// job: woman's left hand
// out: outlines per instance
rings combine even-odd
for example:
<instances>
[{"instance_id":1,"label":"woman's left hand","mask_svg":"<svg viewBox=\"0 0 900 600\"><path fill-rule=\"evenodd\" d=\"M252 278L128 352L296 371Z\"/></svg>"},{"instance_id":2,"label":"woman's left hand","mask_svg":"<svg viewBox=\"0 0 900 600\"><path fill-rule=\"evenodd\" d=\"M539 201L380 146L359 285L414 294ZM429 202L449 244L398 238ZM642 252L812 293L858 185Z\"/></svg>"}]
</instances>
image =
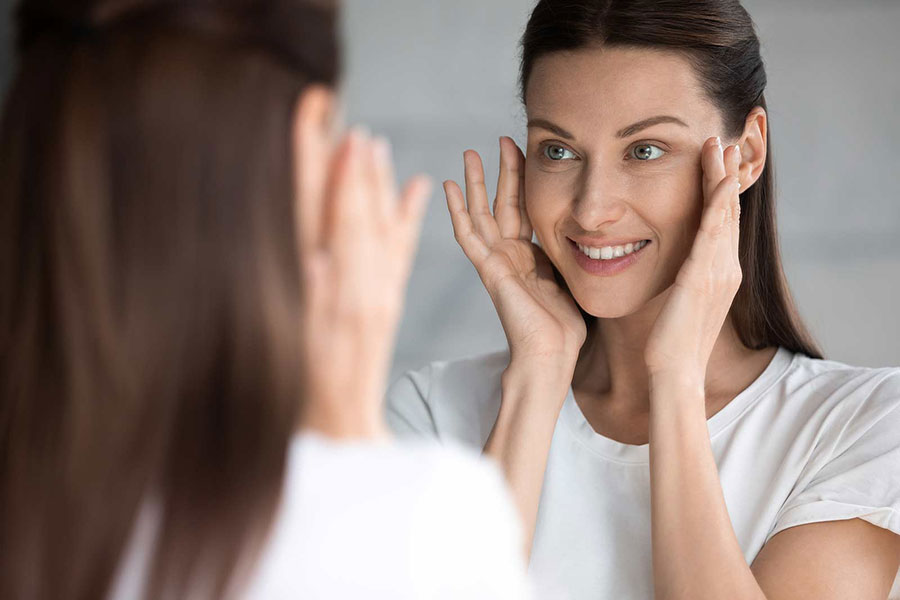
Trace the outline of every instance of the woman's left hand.
<instances>
[{"instance_id":1,"label":"woman's left hand","mask_svg":"<svg viewBox=\"0 0 900 600\"><path fill-rule=\"evenodd\" d=\"M704 211L692 249L679 272L648 339L643 356L651 379L669 376L679 381L703 386L705 379L708 361L742 280L738 250L739 246L740 186L738 175L741 158L740 147L736 145L723 150L719 137L705 142L702 153Z\"/></svg>"}]
</instances>

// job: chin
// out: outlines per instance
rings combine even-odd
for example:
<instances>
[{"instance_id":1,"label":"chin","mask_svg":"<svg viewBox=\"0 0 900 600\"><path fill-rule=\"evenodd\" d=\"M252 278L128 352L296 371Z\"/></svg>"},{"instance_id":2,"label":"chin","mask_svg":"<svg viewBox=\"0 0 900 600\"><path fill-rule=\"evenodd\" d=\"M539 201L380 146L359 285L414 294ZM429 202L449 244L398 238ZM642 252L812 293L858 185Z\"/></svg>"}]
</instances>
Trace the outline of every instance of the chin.
<instances>
[{"instance_id":1,"label":"chin","mask_svg":"<svg viewBox=\"0 0 900 600\"><path fill-rule=\"evenodd\" d=\"M621 307L617 309L613 309L609 307L597 306L591 307L582 305L578 303L585 312L594 317L605 319L612 319L624 317L634 313L637 309L637 307Z\"/></svg>"},{"instance_id":2,"label":"chin","mask_svg":"<svg viewBox=\"0 0 900 600\"><path fill-rule=\"evenodd\" d=\"M643 306L643 302L634 300L634 294L628 295L612 294L606 294L590 293L586 290L581 293L573 293L573 297L577 305L585 312L594 317L608 319L624 317L635 313Z\"/></svg>"}]
</instances>

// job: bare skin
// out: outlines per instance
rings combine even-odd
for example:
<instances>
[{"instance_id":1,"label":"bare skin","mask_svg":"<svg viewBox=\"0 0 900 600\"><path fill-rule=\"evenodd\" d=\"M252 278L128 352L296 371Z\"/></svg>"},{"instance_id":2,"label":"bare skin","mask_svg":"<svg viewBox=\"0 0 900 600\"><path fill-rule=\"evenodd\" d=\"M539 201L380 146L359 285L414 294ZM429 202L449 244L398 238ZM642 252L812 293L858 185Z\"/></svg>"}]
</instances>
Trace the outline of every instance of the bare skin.
<instances>
[{"instance_id":1,"label":"bare skin","mask_svg":"<svg viewBox=\"0 0 900 600\"><path fill-rule=\"evenodd\" d=\"M596 431L623 442L650 445L654 587L657 599L835 599L848 597L846 586L857 586L855 598L883 600L900 562L900 537L856 519L846 526L820 522L779 532L761 551L752 571L745 561L727 512L705 422L760 375L778 349L749 350L740 341L728 313L742 278L738 253L741 192L754 185L764 168L767 149L767 115L760 106L750 112L738 137L727 135L717 108L708 101L688 61L674 52L600 47L551 54L537 59L526 94L529 121L527 159L510 138L501 138L501 172L492 214L478 153L466 151L466 194L451 180L444 187L457 241L478 272L497 309L510 349L510 363L502 378L500 414L484 448L504 469L522 517L529 555L552 432L570 384L578 404ZM573 242L595 247L650 240L636 264L612 277L589 273L577 263ZM552 277L551 264L561 273L570 292L560 289ZM598 318L588 332L577 306ZM797 557L820 556L822 564L811 566ZM885 558L877 562L862 558L874 554ZM816 582L799 590L796 581Z\"/></svg>"},{"instance_id":2,"label":"bare skin","mask_svg":"<svg viewBox=\"0 0 900 600\"><path fill-rule=\"evenodd\" d=\"M593 347L589 338L577 364L572 384L575 400L593 430L606 437L626 444L641 445L649 443L649 403L644 410L642 402L649 398L649 392L642 397L631 390L609 390L611 381L607 373L591 370L596 364L606 364L593 354L602 351L600 343ZM722 345L726 348L719 355L733 349L736 354L725 358L728 365L727 381L716 381L707 388L706 397L706 419L710 418L721 410L742 391L758 378L777 352L776 348L759 351L748 350L736 339ZM720 336L736 335L732 326L725 326ZM712 367L707 372L707 381L711 381L719 371L714 371ZM592 333L597 334L596 328Z\"/></svg>"},{"instance_id":3,"label":"bare skin","mask_svg":"<svg viewBox=\"0 0 900 600\"><path fill-rule=\"evenodd\" d=\"M726 175L722 155L713 175L704 176L701 154L705 147L711 164L715 149L714 138L722 133L721 116L705 97L688 62L676 55L650 51L593 49L547 55L536 62L527 93L529 128L527 160L508 137L501 140L501 173L492 217L489 207L480 157L474 151L465 152L469 223L464 222L462 192L454 182L445 182L456 237L479 273L496 306L510 346L511 361L505 380L514 388L501 401L500 418L484 449L505 460L529 536L533 534L538 498L552 430L570 383L578 403L594 428L622 441L646 443L649 438L650 376L646 355L651 332L670 296L676 278L693 245L705 202ZM707 335L707 358L680 353L675 360L664 360L665 367L704 384L708 414L714 414L761 373L776 349L752 351L740 344L725 308L720 322ZM652 240L640 262L615 277L596 277L576 264L569 243L589 239ZM744 190L757 180L765 161L765 111L751 113L741 140L743 149L735 174ZM664 121L620 137L627 126L661 115L677 117L684 125ZM654 161L637 161L632 150L649 143L666 154ZM551 263L561 272L571 293L560 290L550 274ZM588 332L575 302L599 320ZM548 370L559 375L556 382L530 380ZM513 431L534 436L528 443L513 441ZM561 149L562 160L550 160L548 148ZM555 395L537 397L537 390L554 389ZM525 455L511 452L512 446L526 448ZM529 381L516 383L518 373ZM531 243L532 230L540 247Z\"/></svg>"},{"instance_id":4,"label":"bare skin","mask_svg":"<svg viewBox=\"0 0 900 600\"><path fill-rule=\"evenodd\" d=\"M690 66L678 55L649 51L594 50L547 56L536 64L527 94L529 122L549 121L575 136L569 140L540 125L530 126L525 178L528 213L540 245L559 268L578 303L599 320L579 358L576 385L583 405L607 404L623 415L646 415L649 409L648 372L643 359L646 341L691 246L700 220L704 190L699 148L710 138L724 134L721 116L702 91ZM775 350L751 351L740 343L729 319L724 325L706 369L707 398L715 405L756 378ZM566 240L582 234L652 241L642 261L621 275L604 279L588 274L575 264ZM765 114L760 112L752 116L740 141L743 155L740 173L743 190L753 184L761 172L765 157ZM658 115L677 117L688 126L663 122L619 139L617 134L630 124ZM635 144L653 144L666 153L653 161L622 160ZM572 152L573 159L552 163L540 151L556 142ZM740 367L749 362L756 367L749 373Z\"/></svg>"},{"instance_id":5,"label":"bare skin","mask_svg":"<svg viewBox=\"0 0 900 600\"><path fill-rule=\"evenodd\" d=\"M391 438L382 413L382 401L406 286L418 240L431 181L425 176L415 176L400 191L397 186L389 145L385 139L373 139L364 129L355 128L338 136L333 92L321 86L309 86L298 99L293 132L299 262L303 287L302 304L303 377L306 391L300 426L336 438L382 440Z\"/></svg>"}]
</instances>

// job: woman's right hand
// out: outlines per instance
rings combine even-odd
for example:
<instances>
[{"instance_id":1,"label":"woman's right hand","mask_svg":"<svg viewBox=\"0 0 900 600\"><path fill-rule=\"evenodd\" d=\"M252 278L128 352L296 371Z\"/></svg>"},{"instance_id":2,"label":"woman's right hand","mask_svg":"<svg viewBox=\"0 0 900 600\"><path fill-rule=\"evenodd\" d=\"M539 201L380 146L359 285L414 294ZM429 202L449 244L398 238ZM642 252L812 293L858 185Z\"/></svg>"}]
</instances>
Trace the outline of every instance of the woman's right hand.
<instances>
[{"instance_id":1,"label":"woman's right hand","mask_svg":"<svg viewBox=\"0 0 900 600\"><path fill-rule=\"evenodd\" d=\"M347 133L332 155L328 167L328 184L317 195L297 186L298 212L312 220L300 236L299 261L303 278L301 314L306 396L302 421L308 427L336 437L381 438L389 436L382 418L382 403L408 279L417 245L430 185L427 176L414 177L398 191L388 141L375 139L357 128ZM297 151L298 169L300 173L302 152Z\"/></svg>"},{"instance_id":2,"label":"woman's right hand","mask_svg":"<svg viewBox=\"0 0 900 600\"><path fill-rule=\"evenodd\" d=\"M456 240L475 267L496 308L509 344L512 362L520 364L535 361L544 366L549 361L573 368L586 334L585 323L571 295L556 283L550 261L541 248L532 242L532 229L524 206L524 180L525 156L510 137L501 137L500 142L501 163L497 191L492 214L489 208L481 157L473 150L464 153L466 190L465 199L459 185L449 180L443 183Z\"/></svg>"}]
</instances>

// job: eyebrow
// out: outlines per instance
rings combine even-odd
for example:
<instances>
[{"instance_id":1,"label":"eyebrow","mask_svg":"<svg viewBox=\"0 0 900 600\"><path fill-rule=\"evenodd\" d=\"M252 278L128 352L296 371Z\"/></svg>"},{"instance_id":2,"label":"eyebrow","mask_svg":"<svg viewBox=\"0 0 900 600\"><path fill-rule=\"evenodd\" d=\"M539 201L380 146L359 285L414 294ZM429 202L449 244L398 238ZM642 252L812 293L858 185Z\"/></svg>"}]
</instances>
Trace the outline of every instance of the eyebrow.
<instances>
[{"instance_id":1,"label":"eyebrow","mask_svg":"<svg viewBox=\"0 0 900 600\"><path fill-rule=\"evenodd\" d=\"M615 133L618 138L624 138L655 125L666 123L673 123L685 127L689 127L686 123L674 116L660 115L643 120L628 126ZM574 140L575 136L563 128L545 119L536 118L528 121L527 128L537 127L542 128L570 140Z\"/></svg>"}]
</instances>

